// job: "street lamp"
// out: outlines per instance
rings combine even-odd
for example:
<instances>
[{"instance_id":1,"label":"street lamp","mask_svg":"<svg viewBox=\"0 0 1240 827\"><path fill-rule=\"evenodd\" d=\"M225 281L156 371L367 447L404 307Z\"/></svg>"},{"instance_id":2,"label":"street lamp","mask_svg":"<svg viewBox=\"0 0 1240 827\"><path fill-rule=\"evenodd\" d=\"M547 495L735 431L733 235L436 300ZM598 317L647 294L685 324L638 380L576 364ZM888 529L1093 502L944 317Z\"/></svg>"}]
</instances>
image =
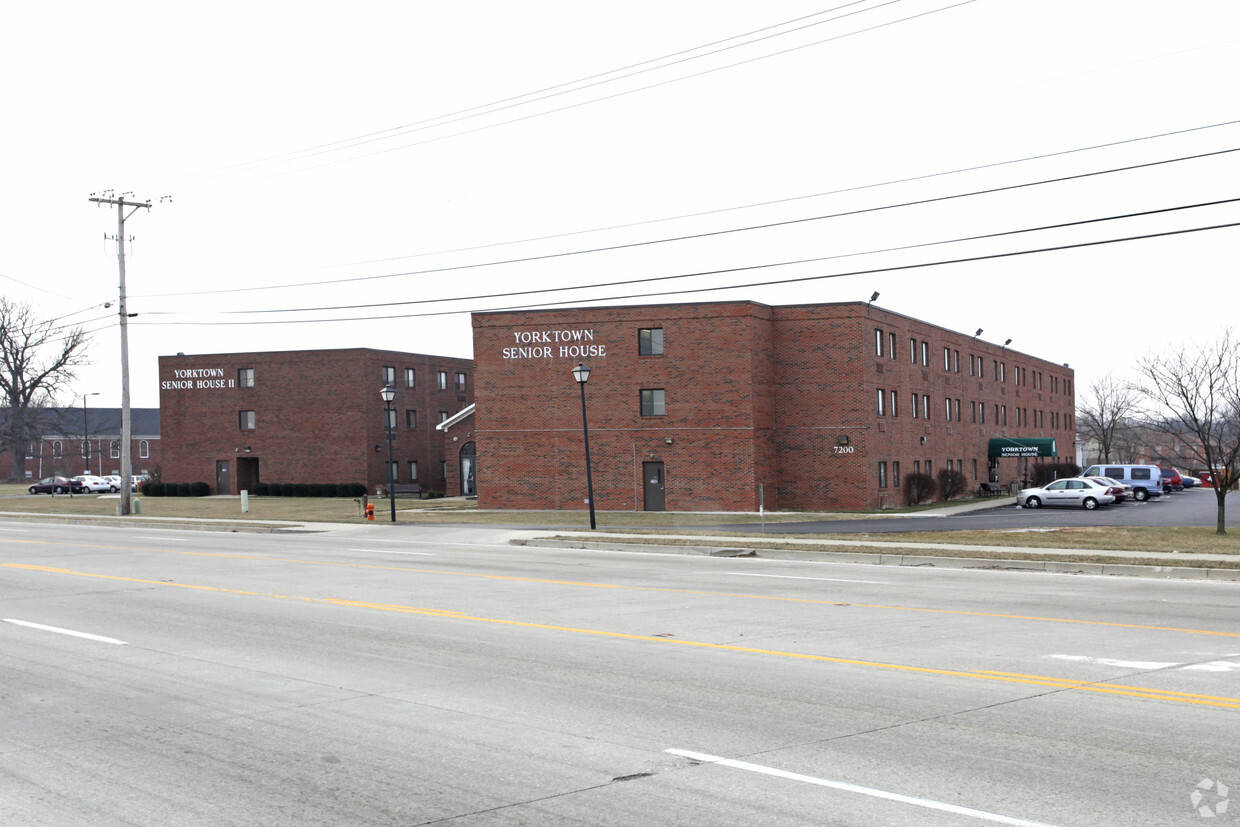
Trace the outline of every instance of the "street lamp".
<instances>
[{"instance_id":1,"label":"street lamp","mask_svg":"<svg viewBox=\"0 0 1240 827\"><path fill-rule=\"evenodd\" d=\"M391 404L396 392L394 388L386 384L380 391L381 396L385 403L385 424L388 460L387 465L387 492L390 502L391 521L395 523L396 519L395 499L393 490L394 477L393 450L392 444L393 440L393 411Z\"/></svg>"},{"instance_id":2,"label":"street lamp","mask_svg":"<svg viewBox=\"0 0 1240 827\"><path fill-rule=\"evenodd\" d=\"M590 368L579 362L577 367L572 370L572 374L575 380L579 385L581 393L583 428L587 482L587 492L590 520L590 526L592 530L596 528L595 509L593 491L586 411L585 394L585 385L589 378Z\"/></svg>"},{"instance_id":3,"label":"street lamp","mask_svg":"<svg viewBox=\"0 0 1240 827\"><path fill-rule=\"evenodd\" d=\"M88 425L87 404L87 397L100 394L97 392L91 392L82 395L84 425L83 446L86 470L87 475L91 473L90 462L89 429Z\"/></svg>"}]
</instances>

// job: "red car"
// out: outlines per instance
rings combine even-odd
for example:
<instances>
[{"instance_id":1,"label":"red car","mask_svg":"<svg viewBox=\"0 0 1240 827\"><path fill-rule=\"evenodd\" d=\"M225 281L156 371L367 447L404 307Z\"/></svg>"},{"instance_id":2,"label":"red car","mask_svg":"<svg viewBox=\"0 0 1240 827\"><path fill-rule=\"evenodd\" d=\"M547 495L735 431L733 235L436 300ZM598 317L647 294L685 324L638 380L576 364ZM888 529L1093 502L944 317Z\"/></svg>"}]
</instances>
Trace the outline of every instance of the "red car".
<instances>
[{"instance_id":1,"label":"red car","mask_svg":"<svg viewBox=\"0 0 1240 827\"><path fill-rule=\"evenodd\" d=\"M1178 471L1171 467L1160 467L1164 492L1177 491L1184 491L1184 483Z\"/></svg>"},{"instance_id":2,"label":"red car","mask_svg":"<svg viewBox=\"0 0 1240 827\"><path fill-rule=\"evenodd\" d=\"M63 494L72 493L77 494L86 493L87 489L82 482L77 480L57 476L45 478L29 486L28 491L31 495L40 493L55 494Z\"/></svg>"}]
</instances>

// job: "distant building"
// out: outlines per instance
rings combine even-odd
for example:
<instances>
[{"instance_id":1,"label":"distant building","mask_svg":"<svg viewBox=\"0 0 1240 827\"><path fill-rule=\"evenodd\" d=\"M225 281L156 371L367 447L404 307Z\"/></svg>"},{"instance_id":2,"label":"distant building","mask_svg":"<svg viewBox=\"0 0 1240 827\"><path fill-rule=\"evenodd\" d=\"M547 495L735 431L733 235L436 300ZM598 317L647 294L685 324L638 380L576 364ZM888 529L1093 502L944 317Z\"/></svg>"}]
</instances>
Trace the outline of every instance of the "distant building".
<instances>
[{"instance_id":1,"label":"distant building","mask_svg":"<svg viewBox=\"0 0 1240 827\"><path fill-rule=\"evenodd\" d=\"M708 511L880 509L905 504L907 474L963 473L967 495L987 481L1007 486L1030 475L1030 463L1074 460L1074 374L1070 368L864 303L776 306L741 301L484 313L473 315L477 410L453 429L476 440L478 504L485 509L584 509L587 503L580 389L570 371L580 362L592 368L585 391L596 510Z\"/></svg>"},{"instance_id":2,"label":"distant building","mask_svg":"<svg viewBox=\"0 0 1240 827\"><path fill-rule=\"evenodd\" d=\"M165 482L208 482L213 493L237 493L261 483L363 483L371 493L391 475L398 483L418 483L424 491L445 490L444 436L434 426L473 402L473 360L361 348L346 349L163 356L159 357L160 405L164 434L162 477ZM379 390L386 385L395 389L390 421ZM394 470L388 471L387 424L392 425Z\"/></svg>"},{"instance_id":3,"label":"distant building","mask_svg":"<svg viewBox=\"0 0 1240 827\"><path fill-rule=\"evenodd\" d=\"M18 479L37 479L54 475L74 476L86 473L97 475L120 474L122 409L118 408L52 408L26 411L28 437L24 456L14 458L8 449L0 453L0 479L12 479L15 465ZM160 412L158 408L131 408L131 461L134 474L148 473L161 462ZM0 414L7 422L12 412L5 408Z\"/></svg>"}]
</instances>

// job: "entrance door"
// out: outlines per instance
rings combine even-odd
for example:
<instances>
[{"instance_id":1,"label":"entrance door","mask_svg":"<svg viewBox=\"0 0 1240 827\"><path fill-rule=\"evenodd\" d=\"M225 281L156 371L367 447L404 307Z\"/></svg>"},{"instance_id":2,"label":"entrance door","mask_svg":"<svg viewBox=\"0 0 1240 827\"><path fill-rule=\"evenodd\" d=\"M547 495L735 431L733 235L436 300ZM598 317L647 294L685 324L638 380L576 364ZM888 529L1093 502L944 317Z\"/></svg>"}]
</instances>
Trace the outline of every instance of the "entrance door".
<instances>
[{"instance_id":1,"label":"entrance door","mask_svg":"<svg viewBox=\"0 0 1240 827\"><path fill-rule=\"evenodd\" d=\"M643 469L644 510L651 511L665 511L665 492L664 463L660 461L648 461L642 463Z\"/></svg>"},{"instance_id":2,"label":"entrance door","mask_svg":"<svg viewBox=\"0 0 1240 827\"><path fill-rule=\"evenodd\" d=\"M216 494L231 494L230 476L230 462L227 460L221 460L216 462Z\"/></svg>"},{"instance_id":3,"label":"entrance door","mask_svg":"<svg viewBox=\"0 0 1240 827\"><path fill-rule=\"evenodd\" d=\"M462 496L471 496L476 495L476 457L475 444L472 440L462 446L459 456L460 483Z\"/></svg>"}]
</instances>

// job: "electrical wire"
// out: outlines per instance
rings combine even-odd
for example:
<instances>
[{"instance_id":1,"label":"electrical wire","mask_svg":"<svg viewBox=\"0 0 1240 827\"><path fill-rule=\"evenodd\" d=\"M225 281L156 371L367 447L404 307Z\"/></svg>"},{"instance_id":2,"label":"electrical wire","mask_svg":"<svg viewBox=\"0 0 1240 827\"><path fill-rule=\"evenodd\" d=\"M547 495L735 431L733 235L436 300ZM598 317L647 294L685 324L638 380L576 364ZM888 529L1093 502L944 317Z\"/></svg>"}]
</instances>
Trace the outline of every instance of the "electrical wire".
<instances>
[{"instance_id":1,"label":"electrical wire","mask_svg":"<svg viewBox=\"0 0 1240 827\"><path fill-rule=\"evenodd\" d=\"M282 289L354 283L412 276L438 274L505 265L526 263L651 246L789 226L915 206L919 206L1088 178L1240 152L1240 146L1203 153L1040 180L839 212L657 239L494 261L472 263L419 270L279 285L271 285L203 291L143 294L140 298L169 298L254 292Z\"/></svg>"},{"instance_id":2,"label":"electrical wire","mask_svg":"<svg viewBox=\"0 0 1240 827\"><path fill-rule=\"evenodd\" d=\"M608 287L654 283L681 279L720 275L745 271L806 264L840 259L905 251L943 245L998 238L1014 235L1080 226L1238 203L1240 198L1230 198L1103 217L913 244L866 251L689 273L618 281L467 296L314 307L220 311L212 315L254 315L349 310L445 303L587 290ZM148 315L182 315L163 311L152 311Z\"/></svg>"},{"instance_id":3,"label":"electrical wire","mask_svg":"<svg viewBox=\"0 0 1240 827\"><path fill-rule=\"evenodd\" d=\"M390 138L431 127L462 120L462 116L475 117L519 105L514 102L530 103L590 87L603 78L676 58L736 40L809 20L868 0L854 0L828 9L672 53L574 80L561 83L484 104L474 106L407 124L314 146L205 171L202 175L240 170L244 171L290 160L295 160ZM727 48L737 48L771 38L789 34L839 19L833 18L742 43ZM891 1L863 11L870 11L902 0ZM650 71L676 64L670 63L642 71ZM694 58L703 57L727 50L717 50ZM526 98L535 98L531 101L522 101ZM478 110L489 110L479 114Z\"/></svg>"},{"instance_id":4,"label":"electrical wire","mask_svg":"<svg viewBox=\"0 0 1240 827\"><path fill-rule=\"evenodd\" d=\"M144 322L148 325L203 326L220 326L327 323L415 318L470 313L494 313L577 304L703 293L759 287L767 287L860 275L870 275L1010 258L1021 256L1100 246L1240 227L1240 222L1227 223L1060 245L926 262L756 282L668 291L609 296L475 310L453 310L406 314L325 319L303 319L260 321L216 322Z\"/></svg>"}]
</instances>

